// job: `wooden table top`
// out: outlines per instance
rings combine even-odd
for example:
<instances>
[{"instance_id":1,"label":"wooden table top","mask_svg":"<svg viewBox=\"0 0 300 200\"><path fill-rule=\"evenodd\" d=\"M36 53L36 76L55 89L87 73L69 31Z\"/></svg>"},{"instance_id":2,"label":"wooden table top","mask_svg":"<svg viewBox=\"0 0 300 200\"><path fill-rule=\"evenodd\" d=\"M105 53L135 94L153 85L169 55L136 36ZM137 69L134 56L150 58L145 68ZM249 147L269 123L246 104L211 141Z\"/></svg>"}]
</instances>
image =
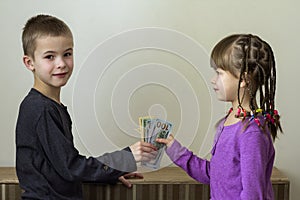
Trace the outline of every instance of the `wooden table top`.
<instances>
[{"instance_id":1,"label":"wooden table top","mask_svg":"<svg viewBox=\"0 0 300 200\"><path fill-rule=\"evenodd\" d=\"M193 179L186 174L183 170L178 167L166 167L159 170L145 173L143 173L144 178L142 179L131 179L130 181L134 184L189 184L198 184L198 182ZM15 167L0 167L0 184L18 184L18 179L16 175ZM289 183L289 179L279 170L275 167L274 167L272 172L272 176L271 179L273 184L285 183Z\"/></svg>"},{"instance_id":2,"label":"wooden table top","mask_svg":"<svg viewBox=\"0 0 300 200\"><path fill-rule=\"evenodd\" d=\"M0 167L0 184L18 184L18 179L16 175L16 172L14 167Z\"/></svg>"}]
</instances>

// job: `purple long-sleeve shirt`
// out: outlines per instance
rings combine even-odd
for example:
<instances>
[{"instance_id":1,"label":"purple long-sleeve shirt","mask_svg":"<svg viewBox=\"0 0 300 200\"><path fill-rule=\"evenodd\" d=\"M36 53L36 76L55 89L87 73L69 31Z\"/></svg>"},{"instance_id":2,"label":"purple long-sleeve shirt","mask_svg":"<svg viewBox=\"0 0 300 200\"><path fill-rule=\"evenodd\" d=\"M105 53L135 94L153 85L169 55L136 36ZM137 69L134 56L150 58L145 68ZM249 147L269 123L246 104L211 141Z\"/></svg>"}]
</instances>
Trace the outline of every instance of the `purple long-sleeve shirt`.
<instances>
[{"instance_id":1,"label":"purple long-sleeve shirt","mask_svg":"<svg viewBox=\"0 0 300 200\"><path fill-rule=\"evenodd\" d=\"M237 199L258 200L265 199L269 200L274 199L273 195L272 184L270 179L272 171L275 153L273 143L269 133L263 133L253 120L244 131L245 125L242 121L226 127L222 121L217 129L213 148L211 152L212 156L210 161L202 159L195 155L185 147L181 146L179 142L175 140L173 144L166 150L167 154L174 163L186 171L191 177L200 182L206 184L210 184L211 195L211 199L216 200L239 200Z\"/></svg>"}]
</instances>

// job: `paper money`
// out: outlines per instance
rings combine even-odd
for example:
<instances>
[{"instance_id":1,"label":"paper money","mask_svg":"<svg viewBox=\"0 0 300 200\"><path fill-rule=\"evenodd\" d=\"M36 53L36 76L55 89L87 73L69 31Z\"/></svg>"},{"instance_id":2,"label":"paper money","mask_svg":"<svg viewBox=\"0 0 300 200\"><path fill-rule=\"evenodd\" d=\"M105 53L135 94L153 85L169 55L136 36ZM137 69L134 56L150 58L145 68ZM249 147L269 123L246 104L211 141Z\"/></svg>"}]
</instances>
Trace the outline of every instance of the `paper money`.
<instances>
[{"instance_id":1,"label":"paper money","mask_svg":"<svg viewBox=\"0 0 300 200\"><path fill-rule=\"evenodd\" d=\"M140 128L142 135L142 137L144 141L152 144L156 147L157 147L157 154L155 158L147 162L142 162L142 166L150 167L156 169L160 167L160 163L164 152L165 144L160 143L156 142L157 137L158 138L167 138L171 132L172 128L172 124L168 121L156 118L152 118L148 116L146 117L140 117L139 120Z\"/></svg>"}]
</instances>

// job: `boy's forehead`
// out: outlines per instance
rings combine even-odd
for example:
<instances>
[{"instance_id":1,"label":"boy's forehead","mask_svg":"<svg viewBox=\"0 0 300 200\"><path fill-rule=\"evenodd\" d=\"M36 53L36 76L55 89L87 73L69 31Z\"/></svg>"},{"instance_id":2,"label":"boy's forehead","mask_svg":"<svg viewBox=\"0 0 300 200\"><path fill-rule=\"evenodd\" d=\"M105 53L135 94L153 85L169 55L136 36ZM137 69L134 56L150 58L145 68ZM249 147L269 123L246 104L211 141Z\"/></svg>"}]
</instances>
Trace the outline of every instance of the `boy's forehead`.
<instances>
[{"instance_id":1,"label":"boy's forehead","mask_svg":"<svg viewBox=\"0 0 300 200\"><path fill-rule=\"evenodd\" d=\"M72 37L58 36L43 36L45 37L40 37L36 39L36 50L41 49L66 49L73 48L73 39Z\"/></svg>"}]
</instances>

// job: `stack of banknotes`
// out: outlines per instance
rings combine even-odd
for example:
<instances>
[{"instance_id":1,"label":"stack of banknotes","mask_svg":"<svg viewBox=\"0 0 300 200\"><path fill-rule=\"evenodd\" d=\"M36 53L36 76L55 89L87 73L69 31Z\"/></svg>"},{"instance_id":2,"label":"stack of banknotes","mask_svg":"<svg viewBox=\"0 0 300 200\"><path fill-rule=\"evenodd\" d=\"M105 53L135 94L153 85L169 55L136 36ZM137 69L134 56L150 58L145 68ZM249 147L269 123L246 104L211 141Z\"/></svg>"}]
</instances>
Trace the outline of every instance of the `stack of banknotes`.
<instances>
[{"instance_id":1,"label":"stack of banknotes","mask_svg":"<svg viewBox=\"0 0 300 200\"><path fill-rule=\"evenodd\" d=\"M152 117L147 116L145 117L141 117L139 118L139 122L140 130L143 141L153 144L157 149L157 153L155 158L151 160L146 162L142 162L141 165L155 169L157 169L160 167L160 163L163 156L165 145L165 144L160 143L156 142L157 137L158 138L167 138L171 132L172 131L172 127L173 125L169 122L168 121L156 118L152 118Z\"/></svg>"}]
</instances>

